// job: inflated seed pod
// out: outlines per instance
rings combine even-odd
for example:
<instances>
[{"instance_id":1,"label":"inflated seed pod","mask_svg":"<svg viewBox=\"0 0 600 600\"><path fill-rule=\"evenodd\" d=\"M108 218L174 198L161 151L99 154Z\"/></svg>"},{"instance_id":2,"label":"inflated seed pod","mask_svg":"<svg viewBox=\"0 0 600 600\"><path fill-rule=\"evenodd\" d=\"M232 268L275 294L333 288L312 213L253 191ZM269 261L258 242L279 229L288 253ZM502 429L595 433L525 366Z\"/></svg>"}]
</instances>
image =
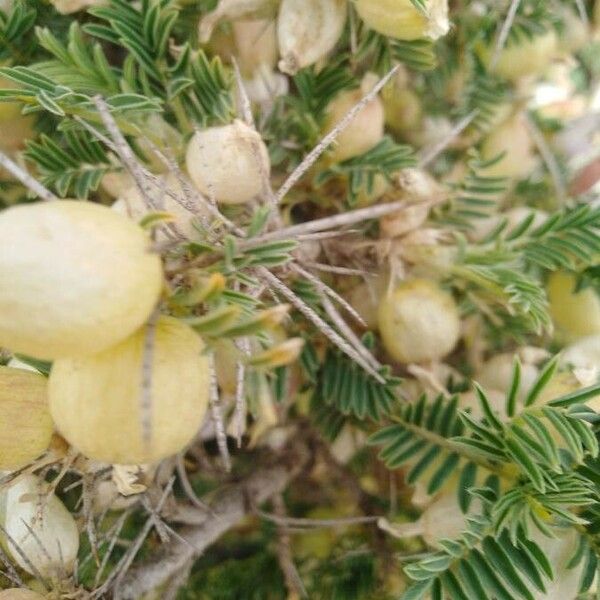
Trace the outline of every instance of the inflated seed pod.
<instances>
[{"instance_id":1,"label":"inflated seed pod","mask_svg":"<svg viewBox=\"0 0 600 600\"><path fill-rule=\"evenodd\" d=\"M378 309L378 323L384 346L390 355L399 362L407 364L439 360L451 352L458 341L460 334L460 319L457 306L452 296L439 288L436 283L423 279L414 279L399 284L394 290L383 296Z\"/></svg>"},{"instance_id":2,"label":"inflated seed pod","mask_svg":"<svg viewBox=\"0 0 600 600\"><path fill-rule=\"evenodd\" d=\"M433 548L438 548L441 540L447 538L456 539L464 532L467 526L467 515L463 513L458 503L456 488L453 486L434 500L424 511L421 516L416 522L397 524L392 524L383 518L379 522L379 527L397 538L405 538L417 536L422 536L426 543ZM470 512L476 513L480 508L480 503L476 501L471 503Z\"/></svg>"},{"instance_id":3,"label":"inflated seed pod","mask_svg":"<svg viewBox=\"0 0 600 600\"><path fill-rule=\"evenodd\" d=\"M43 596L38 593L28 589L22 588L13 588L0 591L0 600L43 600L45 596Z\"/></svg>"},{"instance_id":4,"label":"inflated seed pod","mask_svg":"<svg viewBox=\"0 0 600 600\"><path fill-rule=\"evenodd\" d=\"M481 149L482 159L489 160L504 155L497 162L482 171L487 177L503 177L514 181L527 177L535 169L539 162L535 151L535 145L524 118L522 115L515 115L494 129L483 142Z\"/></svg>"},{"instance_id":5,"label":"inflated seed pod","mask_svg":"<svg viewBox=\"0 0 600 600\"><path fill-rule=\"evenodd\" d=\"M236 49L236 57L241 72L244 77L252 77L256 70L264 66L272 70L276 67L279 56L278 52L275 20L255 19L253 20L239 20L232 23Z\"/></svg>"},{"instance_id":6,"label":"inflated seed pod","mask_svg":"<svg viewBox=\"0 0 600 600\"><path fill-rule=\"evenodd\" d=\"M529 538L537 544L546 556L552 568L554 575L552 580L544 580L546 592L541 592L532 586L531 591L535 600L565 600L577 597L582 576L586 566L586 561L582 560L574 567L569 567L580 545L580 535L575 527L551 527L552 537L547 536L534 526L529 529Z\"/></svg>"},{"instance_id":7,"label":"inflated seed pod","mask_svg":"<svg viewBox=\"0 0 600 600\"><path fill-rule=\"evenodd\" d=\"M212 35L215 26L223 19L234 20L246 18L257 18L274 17L276 13L279 0L219 0L215 9L203 17L199 27L199 38L202 43L208 42Z\"/></svg>"},{"instance_id":8,"label":"inflated seed pod","mask_svg":"<svg viewBox=\"0 0 600 600\"><path fill-rule=\"evenodd\" d=\"M277 33L281 60L278 66L283 73L294 74L299 70L316 63L327 55L334 47L341 35L345 24L347 12L347 0L281 0L277 22Z\"/></svg>"},{"instance_id":9,"label":"inflated seed pod","mask_svg":"<svg viewBox=\"0 0 600 600\"><path fill-rule=\"evenodd\" d=\"M92 6L105 4L107 0L50 0L51 3L60 14L68 14L86 9Z\"/></svg>"},{"instance_id":10,"label":"inflated seed pod","mask_svg":"<svg viewBox=\"0 0 600 600\"><path fill-rule=\"evenodd\" d=\"M382 97L384 105L385 118L385 122L389 129L397 135L402 136L416 130L420 127L423 116L423 111L421 102L419 97L412 89L406 88L397 89L386 87L382 92Z\"/></svg>"},{"instance_id":11,"label":"inflated seed pod","mask_svg":"<svg viewBox=\"0 0 600 600\"><path fill-rule=\"evenodd\" d=\"M335 144L332 149L330 156L333 161L340 162L367 152L382 140L384 133L384 110L382 100L377 96L372 100L357 113L351 123L337 136ZM333 130L336 126L357 103L369 92L372 87L374 80L371 74L367 74L363 80L360 88L344 91L337 95L328 107L325 125L326 132Z\"/></svg>"},{"instance_id":12,"label":"inflated seed pod","mask_svg":"<svg viewBox=\"0 0 600 600\"><path fill-rule=\"evenodd\" d=\"M47 380L43 376L24 369L5 367L0 367L0 470L15 470L26 465L44 453L50 444L53 431L53 424L49 413L47 393Z\"/></svg>"},{"instance_id":13,"label":"inflated seed pod","mask_svg":"<svg viewBox=\"0 0 600 600\"><path fill-rule=\"evenodd\" d=\"M503 353L494 356L484 363L475 375L474 379L486 390L493 390L508 394L513 379L514 359L514 353ZM537 378L539 371L535 365L526 362L522 362L520 384L518 390L518 398L522 398L530 389Z\"/></svg>"},{"instance_id":14,"label":"inflated seed pod","mask_svg":"<svg viewBox=\"0 0 600 600\"><path fill-rule=\"evenodd\" d=\"M144 345L148 331L146 326L115 346L95 355L56 360L49 379L49 396L51 413L57 428L67 441L89 458L114 464L141 464L155 462L181 451L199 430L207 408L210 383L208 358L202 354L204 346L202 339L188 326L170 317L160 317L155 326L149 392L151 423L149 440L144 437L142 401Z\"/></svg>"},{"instance_id":15,"label":"inflated seed pod","mask_svg":"<svg viewBox=\"0 0 600 600\"><path fill-rule=\"evenodd\" d=\"M186 165L190 178L202 193L209 197L214 197L218 202L230 204L247 203L263 191L265 180L270 174L270 162L267 149L260 135L252 128L240 120L235 120L232 124L210 128L196 132L188 144L186 155Z\"/></svg>"},{"instance_id":16,"label":"inflated seed pod","mask_svg":"<svg viewBox=\"0 0 600 600\"><path fill-rule=\"evenodd\" d=\"M358 13L362 20L371 28L383 35L403 40L414 40L422 38L429 38L434 40L448 33L450 25L448 17L448 0L424 0L425 7L423 11L417 8L412 0L356 0L355 5Z\"/></svg>"},{"instance_id":17,"label":"inflated seed pod","mask_svg":"<svg viewBox=\"0 0 600 600\"><path fill-rule=\"evenodd\" d=\"M2 545L7 549L15 563L28 572L33 574L31 567L14 548L9 540L9 535L43 577L59 577L72 571L79 547L79 533L74 519L59 499L52 493L48 496L47 485L38 476L26 475L21 477L0 495L0 519L8 537L2 539Z\"/></svg>"},{"instance_id":18,"label":"inflated seed pod","mask_svg":"<svg viewBox=\"0 0 600 600\"><path fill-rule=\"evenodd\" d=\"M563 29L558 39L559 49L568 54L577 53L590 39L590 28L588 24L584 22L574 6L563 6L559 8L563 21Z\"/></svg>"},{"instance_id":19,"label":"inflated seed pod","mask_svg":"<svg viewBox=\"0 0 600 600\"><path fill-rule=\"evenodd\" d=\"M531 39L523 36L516 41L509 40L500 53L495 69L496 73L507 80L515 82L526 76L533 75L542 75L545 69L549 66L556 55L557 47L557 38L556 33L552 30L543 34L535 36ZM494 46L489 46L484 49L482 53L485 61L490 64L495 52Z\"/></svg>"},{"instance_id":20,"label":"inflated seed pod","mask_svg":"<svg viewBox=\"0 0 600 600\"><path fill-rule=\"evenodd\" d=\"M120 341L142 325L156 304L162 289L162 268L159 256L150 252L150 242L145 232L133 222L103 206L81 201L60 200L14 206L0 213L0 344L14 351L45 359L94 353Z\"/></svg>"},{"instance_id":21,"label":"inflated seed pod","mask_svg":"<svg viewBox=\"0 0 600 600\"><path fill-rule=\"evenodd\" d=\"M576 280L573 275L563 272L553 272L548 279L546 287L550 306L550 313L556 329L557 335L567 341L573 341L580 338L600 333L600 298L594 288L587 288L575 293Z\"/></svg>"},{"instance_id":22,"label":"inflated seed pod","mask_svg":"<svg viewBox=\"0 0 600 600\"><path fill-rule=\"evenodd\" d=\"M600 333L582 338L564 349L561 354L561 364L566 366L569 365L575 368L591 369L595 368L600 370Z\"/></svg>"},{"instance_id":23,"label":"inflated seed pod","mask_svg":"<svg viewBox=\"0 0 600 600\"><path fill-rule=\"evenodd\" d=\"M147 214L158 211L164 211L170 214L173 220L170 224L175 233L189 239L193 239L198 237L197 225L202 217L208 216L208 210L203 203L197 202L182 190L177 178L170 173L160 179L161 187L153 188L154 195L152 199L156 207L150 207L142 195L137 184L133 183L123 192L115 203L111 206L112 210L129 217L138 222ZM166 233L159 230L158 239L166 237Z\"/></svg>"}]
</instances>

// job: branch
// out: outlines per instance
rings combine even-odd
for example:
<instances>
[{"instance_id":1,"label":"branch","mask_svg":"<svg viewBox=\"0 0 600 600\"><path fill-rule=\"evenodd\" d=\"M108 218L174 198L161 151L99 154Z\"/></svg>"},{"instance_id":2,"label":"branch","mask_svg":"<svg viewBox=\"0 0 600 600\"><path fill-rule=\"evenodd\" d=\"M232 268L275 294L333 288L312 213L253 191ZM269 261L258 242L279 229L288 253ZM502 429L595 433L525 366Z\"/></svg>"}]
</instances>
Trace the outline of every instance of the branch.
<instances>
[{"instance_id":1,"label":"branch","mask_svg":"<svg viewBox=\"0 0 600 600\"><path fill-rule=\"evenodd\" d=\"M224 488L215 494L210 504L213 514L204 520L200 525L182 528L179 533L184 542L179 539L174 539L162 546L160 550L146 562L132 569L123 580L119 590L121 599L135 599L164 584L196 557L253 511L253 507L258 506L273 496L284 491L290 482L302 472L309 462L312 454L305 431L300 431L291 438L286 447L275 456L271 455L250 476L238 483Z\"/></svg>"}]
</instances>

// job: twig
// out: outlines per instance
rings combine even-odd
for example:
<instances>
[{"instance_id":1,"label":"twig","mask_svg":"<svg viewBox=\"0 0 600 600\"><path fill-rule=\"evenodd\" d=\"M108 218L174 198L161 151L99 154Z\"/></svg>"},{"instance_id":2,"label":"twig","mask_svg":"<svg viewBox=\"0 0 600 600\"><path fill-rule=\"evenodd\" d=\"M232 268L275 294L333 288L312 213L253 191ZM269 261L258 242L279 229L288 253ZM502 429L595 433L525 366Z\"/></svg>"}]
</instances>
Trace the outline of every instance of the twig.
<instances>
[{"instance_id":1,"label":"twig","mask_svg":"<svg viewBox=\"0 0 600 600\"><path fill-rule=\"evenodd\" d=\"M490 64L490 69L493 71L496 67L500 58L501 53L507 41L509 33L517 13L521 0L512 0L505 20L499 33L492 58Z\"/></svg>"},{"instance_id":2,"label":"twig","mask_svg":"<svg viewBox=\"0 0 600 600\"><path fill-rule=\"evenodd\" d=\"M128 518L132 509L128 509L120 515L112 530L108 535L111 536L108 545L108 547L103 557L102 562L96 574L94 584L94 589L98 586L110 558L119 536L127 518Z\"/></svg>"},{"instance_id":3,"label":"twig","mask_svg":"<svg viewBox=\"0 0 600 600\"><path fill-rule=\"evenodd\" d=\"M137 160L115 121L110 112L109 108L104 99L100 96L94 96L93 101L98 111L102 121L115 145L115 150L122 161L124 165L132 176L142 196L150 207L156 208L149 192L148 179L145 175L142 167Z\"/></svg>"},{"instance_id":4,"label":"twig","mask_svg":"<svg viewBox=\"0 0 600 600\"><path fill-rule=\"evenodd\" d=\"M122 582L120 589L121 599L136 599L157 588L182 569L192 559L221 537L223 534L245 518L253 506L258 506L275 494L282 492L292 480L302 472L312 456L306 431L301 431L292 437L287 446L275 456L270 456L261 464L244 480L234 485L224 486L213 498L211 505L215 514L214 518L204 520L200 525L183 528L180 532L181 536L187 540L187 544L175 539L164 546L148 561L136 568L131 569Z\"/></svg>"},{"instance_id":5,"label":"twig","mask_svg":"<svg viewBox=\"0 0 600 600\"><path fill-rule=\"evenodd\" d=\"M214 354L210 354L210 361L211 384L210 395L210 412L219 451L225 471L228 472L231 470L231 459L229 453L227 442L227 438L223 421L223 417L222 413L215 367L214 362Z\"/></svg>"},{"instance_id":6,"label":"twig","mask_svg":"<svg viewBox=\"0 0 600 600\"><path fill-rule=\"evenodd\" d=\"M365 361L367 361L374 370L380 370L382 366L369 351L365 347L360 340L352 330L345 322L326 295L322 293L321 296L321 300L323 307L330 318L345 337Z\"/></svg>"},{"instance_id":7,"label":"twig","mask_svg":"<svg viewBox=\"0 0 600 600\"><path fill-rule=\"evenodd\" d=\"M345 267L341 267L337 266L319 263L303 261L303 264L308 267L319 271L342 275L355 276L360 276L362 277L369 276L369 273L363 270Z\"/></svg>"},{"instance_id":8,"label":"twig","mask_svg":"<svg viewBox=\"0 0 600 600\"><path fill-rule=\"evenodd\" d=\"M363 319L350 303L331 288L325 284L318 278L298 265L294 265L293 267L297 272L310 281L321 291L328 295L339 303L360 325L366 328L368 326Z\"/></svg>"},{"instance_id":9,"label":"twig","mask_svg":"<svg viewBox=\"0 0 600 600\"><path fill-rule=\"evenodd\" d=\"M45 201L51 201L59 199L16 163L5 154L0 151L0 165L8 171L26 187L36 195Z\"/></svg>"},{"instance_id":10,"label":"twig","mask_svg":"<svg viewBox=\"0 0 600 600\"><path fill-rule=\"evenodd\" d=\"M346 129L351 123L357 114L370 102L376 97L379 92L394 75L400 66L396 65L377 83L369 93L365 95L323 139L311 150L296 168L289 176L275 195L275 204L278 205L291 189L311 167L328 147L333 143L340 133Z\"/></svg>"},{"instance_id":11,"label":"twig","mask_svg":"<svg viewBox=\"0 0 600 600\"><path fill-rule=\"evenodd\" d=\"M308 530L326 528L340 528L357 525L378 523L379 516L373 516L353 517L329 519L318 519L283 517L277 514L272 514L262 511L256 511L260 517L278 524L282 524L298 528L303 528Z\"/></svg>"},{"instance_id":12,"label":"twig","mask_svg":"<svg viewBox=\"0 0 600 600\"><path fill-rule=\"evenodd\" d=\"M264 235L249 239L241 243L240 247L244 249L259 246L266 242L290 238L297 239L311 233L321 232L339 228L394 213L406 208L409 204L405 201L395 201L342 213L327 217L306 222L264 234ZM332 235L341 235L338 231ZM314 235L311 239L315 239Z\"/></svg>"},{"instance_id":13,"label":"twig","mask_svg":"<svg viewBox=\"0 0 600 600\"><path fill-rule=\"evenodd\" d=\"M197 508L207 511L210 510L208 506L198 498L192 486L186 471L183 452L176 456L176 468L180 483L187 497L193 505Z\"/></svg>"},{"instance_id":14,"label":"twig","mask_svg":"<svg viewBox=\"0 0 600 600\"><path fill-rule=\"evenodd\" d=\"M24 587L24 583L9 559L4 550L0 545L0 560L6 568L11 579L20 587Z\"/></svg>"},{"instance_id":15,"label":"twig","mask_svg":"<svg viewBox=\"0 0 600 600\"><path fill-rule=\"evenodd\" d=\"M286 510L284 501L281 494L275 494L271 501L274 511L282 520L278 522L277 554L280 567L283 573L287 589L290 597L307 597L307 592L302 580L294 563L291 547L291 540L288 528L285 522Z\"/></svg>"},{"instance_id":16,"label":"twig","mask_svg":"<svg viewBox=\"0 0 600 600\"><path fill-rule=\"evenodd\" d=\"M583 22L586 27L589 27L589 19L584 0L575 0L575 3L580 17L582 22Z\"/></svg>"},{"instance_id":17,"label":"twig","mask_svg":"<svg viewBox=\"0 0 600 600\"><path fill-rule=\"evenodd\" d=\"M153 518L149 517L127 552L123 556L102 586L92 593L92 598L101 598L112 587L118 588L125 577L133 561L153 526L155 522ZM159 512L162 508L171 491L174 480L173 478L165 488L156 506L156 512Z\"/></svg>"},{"instance_id":18,"label":"twig","mask_svg":"<svg viewBox=\"0 0 600 600\"><path fill-rule=\"evenodd\" d=\"M311 308L281 281L266 268L260 267L258 270L261 277L267 280L270 286L283 295L292 304L341 350L361 366L364 370L375 378L379 383L384 383L384 379L381 376L358 352Z\"/></svg>"}]
</instances>

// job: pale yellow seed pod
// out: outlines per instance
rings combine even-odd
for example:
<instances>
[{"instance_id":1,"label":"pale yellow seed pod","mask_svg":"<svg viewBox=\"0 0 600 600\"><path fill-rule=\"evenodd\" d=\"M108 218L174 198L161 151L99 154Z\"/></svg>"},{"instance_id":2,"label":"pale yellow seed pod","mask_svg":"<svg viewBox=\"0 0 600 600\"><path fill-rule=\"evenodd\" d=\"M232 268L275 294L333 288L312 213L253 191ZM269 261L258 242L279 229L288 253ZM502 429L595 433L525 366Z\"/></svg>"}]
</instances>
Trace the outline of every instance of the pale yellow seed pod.
<instances>
[{"instance_id":1,"label":"pale yellow seed pod","mask_svg":"<svg viewBox=\"0 0 600 600\"><path fill-rule=\"evenodd\" d=\"M341 162L348 159L366 152L380 142L384 135L384 110L382 100L377 96L372 100L357 113L352 121L337 137L330 156L334 162ZM363 81L361 88L341 92L329 105L325 125L325 132L333 130L336 126L357 103L367 94L372 86L373 81L369 73Z\"/></svg>"},{"instance_id":2,"label":"pale yellow seed pod","mask_svg":"<svg viewBox=\"0 0 600 600\"><path fill-rule=\"evenodd\" d=\"M229 204L238 204L248 202L263 192L265 181L270 175L270 162L266 146L258 133L252 128L239 120L235 120L233 124L209 128L195 133L188 145L186 155L186 165L190 178L202 193L209 197L213 197L219 202Z\"/></svg>"},{"instance_id":3,"label":"pale yellow seed pod","mask_svg":"<svg viewBox=\"0 0 600 600\"><path fill-rule=\"evenodd\" d=\"M151 422L150 440L144 439L142 401L144 344L147 332L146 326L119 344L95 355L59 360L54 363L49 382L50 411L57 428L67 441L89 458L114 464L142 464L156 462L181 451L193 438L200 428L208 403L210 380L208 359L202 354L204 347L203 341L190 327L171 317L160 317L155 328L149 391Z\"/></svg>"},{"instance_id":4,"label":"pale yellow seed pod","mask_svg":"<svg viewBox=\"0 0 600 600\"><path fill-rule=\"evenodd\" d=\"M36 592L23 588L12 588L6 590L0 591L0 600L43 600L45 597Z\"/></svg>"},{"instance_id":5,"label":"pale yellow seed pod","mask_svg":"<svg viewBox=\"0 0 600 600\"><path fill-rule=\"evenodd\" d=\"M529 528L529 536L540 548L549 560L554 576L553 580L545 580L546 592L542 592L532 587L531 592L536 600L565 600L577 597L582 575L587 562L582 559L576 567L569 568L569 564L577 552L580 542L580 533L572 526L564 528L552 527L553 537L545 536L537 527L533 526Z\"/></svg>"},{"instance_id":6,"label":"pale yellow seed pod","mask_svg":"<svg viewBox=\"0 0 600 600\"><path fill-rule=\"evenodd\" d=\"M235 21L237 19L250 18L270 17L275 16L279 0L220 0L214 10L204 16L199 26L199 38L202 44L209 41L217 24L222 20L226 19Z\"/></svg>"},{"instance_id":7,"label":"pale yellow seed pod","mask_svg":"<svg viewBox=\"0 0 600 600\"><path fill-rule=\"evenodd\" d=\"M481 148L482 159L490 160L504 153L503 157L493 165L482 171L485 176L494 177L503 177L512 180L518 180L527 177L537 166L539 161L535 152L535 145L522 115L515 115L507 120L492 131L484 141Z\"/></svg>"},{"instance_id":8,"label":"pale yellow seed pod","mask_svg":"<svg viewBox=\"0 0 600 600\"><path fill-rule=\"evenodd\" d=\"M15 470L28 464L45 452L50 443L53 432L53 424L49 413L47 393L47 381L45 377L27 370L0 366L0 470Z\"/></svg>"},{"instance_id":9,"label":"pale yellow seed pod","mask_svg":"<svg viewBox=\"0 0 600 600\"><path fill-rule=\"evenodd\" d=\"M87 9L90 7L100 5L107 4L107 0L50 0L51 3L60 14L68 14Z\"/></svg>"},{"instance_id":10,"label":"pale yellow seed pod","mask_svg":"<svg viewBox=\"0 0 600 600\"><path fill-rule=\"evenodd\" d=\"M560 7L560 13L563 19L564 27L558 40L559 49L568 54L576 53L590 41L591 33L589 25L584 22L576 9L575 4L573 7L567 6Z\"/></svg>"},{"instance_id":11,"label":"pale yellow seed pod","mask_svg":"<svg viewBox=\"0 0 600 600\"><path fill-rule=\"evenodd\" d=\"M140 192L138 186L134 183L122 192L118 200L111 206L112 210L129 217L138 222L145 216L153 212L166 212L170 214L173 220L170 224L176 233L188 239L198 238L198 230L196 226L202 217L208 217L208 210L204 203L197 202L182 190L177 178L171 174L161 177L161 187L152 188L153 195L152 200L157 208L150 207ZM158 240L169 238L164 230L167 224L159 227Z\"/></svg>"},{"instance_id":12,"label":"pale yellow seed pod","mask_svg":"<svg viewBox=\"0 0 600 600\"><path fill-rule=\"evenodd\" d=\"M541 76L545 70L556 56L558 40L553 30L531 38L524 38L514 42L509 41L500 53L499 57L494 69L497 74L506 79L515 82L526 76L536 75ZM490 46L483 50L484 59L489 65L495 52L494 47Z\"/></svg>"},{"instance_id":13,"label":"pale yellow seed pod","mask_svg":"<svg viewBox=\"0 0 600 600\"><path fill-rule=\"evenodd\" d=\"M376 277L360 283L352 288L343 295L363 320L369 329L377 329L378 325L378 308L382 296L385 290L386 278L380 275Z\"/></svg>"},{"instance_id":14,"label":"pale yellow seed pod","mask_svg":"<svg viewBox=\"0 0 600 600\"><path fill-rule=\"evenodd\" d=\"M447 34L451 26L448 17L448 0L425 0L425 12L420 11L411 0L356 0L355 5L358 13L361 18L369 27L386 36L404 40L414 40L424 38L437 39Z\"/></svg>"},{"instance_id":15,"label":"pale yellow seed pod","mask_svg":"<svg viewBox=\"0 0 600 600\"><path fill-rule=\"evenodd\" d=\"M555 272L550 275L547 284L547 291L550 307L550 313L559 336L567 341L573 341L579 338L600 333L600 299L596 291L592 288L586 288L575 294L576 279L572 275L562 272Z\"/></svg>"},{"instance_id":16,"label":"pale yellow seed pod","mask_svg":"<svg viewBox=\"0 0 600 600\"><path fill-rule=\"evenodd\" d=\"M33 565L45 577L59 577L72 571L79 547L79 533L74 519L59 499L53 494L48 495L47 486L43 480L33 475L24 475L0 495L0 519L8 535L2 542L16 564L29 573L33 574L32 569L7 539L9 535Z\"/></svg>"},{"instance_id":17,"label":"pale yellow seed pod","mask_svg":"<svg viewBox=\"0 0 600 600\"><path fill-rule=\"evenodd\" d=\"M479 369L474 378L486 391L491 390L499 391L505 394L509 392L513 377L514 359L514 353L503 353L492 357ZM537 378L539 371L535 365L527 363L521 363L521 378L517 398L522 399L530 389Z\"/></svg>"},{"instance_id":18,"label":"pale yellow seed pod","mask_svg":"<svg viewBox=\"0 0 600 600\"><path fill-rule=\"evenodd\" d=\"M423 111L420 99L414 91L408 88L397 89L393 88L385 88L382 92L382 97L384 105L385 117L385 123L394 133L401 136L414 131L420 127L423 116Z\"/></svg>"},{"instance_id":19,"label":"pale yellow seed pod","mask_svg":"<svg viewBox=\"0 0 600 600\"><path fill-rule=\"evenodd\" d=\"M63 200L14 206L0 213L0 344L14 351L45 359L94 353L120 341L143 324L156 304L162 289L162 268L159 256L150 252L150 242L145 232L134 223L106 207L88 202Z\"/></svg>"},{"instance_id":20,"label":"pale yellow seed pod","mask_svg":"<svg viewBox=\"0 0 600 600\"><path fill-rule=\"evenodd\" d=\"M332 50L342 34L346 19L347 11L347 0L282 0L280 6L277 22L277 31L281 60L278 66L283 73L294 74L299 70L316 63L323 58Z\"/></svg>"},{"instance_id":21,"label":"pale yellow seed pod","mask_svg":"<svg viewBox=\"0 0 600 600\"><path fill-rule=\"evenodd\" d=\"M244 77L252 77L256 70L265 65L270 71L276 67L279 55L278 51L275 21L263 19L233 21L232 26L236 49L236 57L241 72Z\"/></svg>"},{"instance_id":22,"label":"pale yellow seed pod","mask_svg":"<svg viewBox=\"0 0 600 600\"><path fill-rule=\"evenodd\" d=\"M434 282L423 279L415 279L402 283L382 298L378 311L379 328L385 348L392 357L401 363L409 364L439 360L451 352L458 341L460 334L460 319L457 306L451 295L443 291Z\"/></svg>"},{"instance_id":23,"label":"pale yellow seed pod","mask_svg":"<svg viewBox=\"0 0 600 600\"><path fill-rule=\"evenodd\" d=\"M600 372L600 333L582 338L574 343L565 348L561 354L561 364L565 366L569 365L577 369L596 369Z\"/></svg>"}]
</instances>

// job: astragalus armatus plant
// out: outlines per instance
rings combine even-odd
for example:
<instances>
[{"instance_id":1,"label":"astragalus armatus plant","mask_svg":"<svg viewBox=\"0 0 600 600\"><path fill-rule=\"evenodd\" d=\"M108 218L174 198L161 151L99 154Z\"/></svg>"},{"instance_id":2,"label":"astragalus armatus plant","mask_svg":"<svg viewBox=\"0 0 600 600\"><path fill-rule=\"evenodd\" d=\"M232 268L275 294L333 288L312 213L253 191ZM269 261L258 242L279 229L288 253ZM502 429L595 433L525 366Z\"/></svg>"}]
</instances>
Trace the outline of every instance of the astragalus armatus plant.
<instances>
[{"instance_id":1,"label":"astragalus armatus plant","mask_svg":"<svg viewBox=\"0 0 600 600\"><path fill-rule=\"evenodd\" d=\"M596 598L600 550L600 467L597 411L600 407L600 1L571 0L2 0L0 6L0 600L78 599L327 600L580 600Z\"/></svg>"}]
</instances>

